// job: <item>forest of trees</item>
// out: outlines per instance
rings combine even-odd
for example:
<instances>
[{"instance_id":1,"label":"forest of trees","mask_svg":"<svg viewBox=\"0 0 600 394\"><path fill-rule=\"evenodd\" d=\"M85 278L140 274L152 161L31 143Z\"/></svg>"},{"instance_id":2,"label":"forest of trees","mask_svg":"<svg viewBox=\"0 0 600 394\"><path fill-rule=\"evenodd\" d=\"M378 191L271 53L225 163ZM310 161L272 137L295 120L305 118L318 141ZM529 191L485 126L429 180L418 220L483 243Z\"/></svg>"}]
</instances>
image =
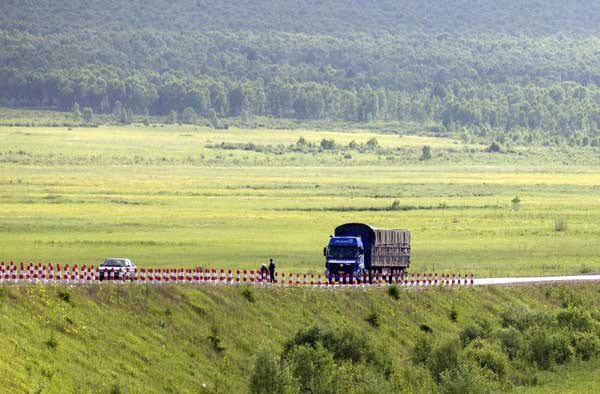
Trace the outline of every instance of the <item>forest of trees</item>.
<instances>
[{"instance_id":1,"label":"forest of trees","mask_svg":"<svg viewBox=\"0 0 600 394\"><path fill-rule=\"evenodd\" d=\"M8 1L6 13L0 17L0 105L50 107L71 111L74 104L101 114L118 111L167 116L174 111L180 116L200 116L210 118L261 115L284 118L362 122L389 120L439 124L439 130L517 143L575 144L580 145L597 144L600 133L600 43L600 15L588 1L495 1L432 0L299 2L248 2L175 0L167 4L154 0L148 2L117 0L97 2Z\"/></svg>"}]
</instances>

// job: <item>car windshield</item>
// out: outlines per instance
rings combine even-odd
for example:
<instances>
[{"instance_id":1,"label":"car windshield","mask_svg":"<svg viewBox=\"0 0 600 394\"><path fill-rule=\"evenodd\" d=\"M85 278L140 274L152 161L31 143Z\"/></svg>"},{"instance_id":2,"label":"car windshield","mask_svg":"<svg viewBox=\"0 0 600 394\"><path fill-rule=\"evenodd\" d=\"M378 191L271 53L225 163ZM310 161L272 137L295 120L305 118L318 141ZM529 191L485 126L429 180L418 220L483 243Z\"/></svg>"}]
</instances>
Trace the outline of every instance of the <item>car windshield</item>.
<instances>
[{"instance_id":1,"label":"car windshield","mask_svg":"<svg viewBox=\"0 0 600 394\"><path fill-rule=\"evenodd\" d=\"M126 266L125 261L126 260L120 259L107 259L104 263L103 265L109 267L124 267Z\"/></svg>"},{"instance_id":2,"label":"car windshield","mask_svg":"<svg viewBox=\"0 0 600 394\"><path fill-rule=\"evenodd\" d=\"M329 246L329 256L336 259L348 259L355 258L358 252L358 248L353 246Z\"/></svg>"}]
</instances>

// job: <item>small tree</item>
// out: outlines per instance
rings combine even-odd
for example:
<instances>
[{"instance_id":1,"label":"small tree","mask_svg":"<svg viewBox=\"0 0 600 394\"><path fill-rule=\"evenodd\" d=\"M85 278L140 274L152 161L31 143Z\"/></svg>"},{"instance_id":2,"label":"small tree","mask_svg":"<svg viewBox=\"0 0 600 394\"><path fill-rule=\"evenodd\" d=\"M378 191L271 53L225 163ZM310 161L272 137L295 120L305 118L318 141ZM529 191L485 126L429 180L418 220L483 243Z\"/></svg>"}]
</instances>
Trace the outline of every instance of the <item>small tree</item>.
<instances>
[{"instance_id":1,"label":"small tree","mask_svg":"<svg viewBox=\"0 0 600 394\"><path fill-rule=\"evenodd\" d=\"M379 144L376 138L374 137L370 139L369 139L366 144L367 149L372 150L374 150L378 148L379 146Z\"/></svg>"},{"instance_id":2,"label":"small tree","mask_svg":"<svg viewBox=\"0 0 600 394\"><path fill-rule=\"evenodd\" d=\"M520 200L519 196L515 196L511 201L512 206L513 210L518 210L520 208L520 204L521 200Z\"/></svg>"},{"instance_id":3,"label":"small tree","mask_svg":"<svg viewBox=\"0 0 600 394\"><path fill-rule=\"evenodd\" d=\"M85 107L83 110L83 121L86 123L92 123L93 121L94 112L93 112L92 108L88 107Z\"/></svg>"},{"instance_id":4,"label":"small tree","mask_svg":"<svg viewBox=\"0 0 600 394\"><path fill-rule=\"evenodd\" d=\"M217 114L215 110L211 108L208 112L208 119L211 124L213 128L217 129L219 126L219 120Z\"/></svg>"},{"instance_id":5,"label":"small tree","mask_svg":"<svg viewBox=\"0 0 600 394\"><path fill-rule=\"evenodd\" d=\"M115 118L119 119L123 110L123 106L121 102L118 100L114 102L113 109L113 114L115 117Z\"/></svg>"},{"instance_id":6,"label":"small tree","mask_svg":"<svg viewBox=\"0 0 600 394\"><path fill-rule=\"evenodd\" d=\"M146 108L144 111L144 115L143 124L146 126L150 126L150 121L148 109Z\"/></svg>"},{"instance_id":7,"label":"small tree","mask_svg":"<svg viewBox=\"0 0 600 394\"><path fill-rule=\"evenodd\" d=\"M431 150L430 146L425 145L422 149L422 154L420 160L423 161L427 161L431 160L432 156L431 155Z\"/></svg>"},{"instance_id":8,"label":"small tree","mask_svg":"<svg viewBox=\"0 0 600 394\"><path fill-rule=\"evenodd\" d=\"M321 149L326 150L334 150L336 146L335 141L332 139L322 139L320 143Z\"/></svg>"},{"instance_id":9,"label":"small tree","mask_svg":"<svg viewBox=\"0 0 600 394\"><path fill-rule=\"evenodd\" d=\"M177 123L178 119L178 116L176 111L172 110L167 117L166 122L168 124L173 124Z\"/></svg>"},{"instance_id":10,"label":"small tree","mask_svg":"<svg viewBox=\"0 0 600 394\"><path fill-rule=\"evenodd\" d=\"M498 143L494 141L490 146L489 145L488 151L492 153L498 153L502 151L501 147Z\"/></svg>"},{"instance_id":11,"label":"small tree","mask_svg":"<svg viewBox=\"0 0 600 394\"><path fill-rule=\"evenodd\" d=\"M567 231L568 227L568 224L565 218L560 216L557 216L555 220L554 227L554 231L559 232L563 232Z\"/></svg>"},{"instance_id":12,"label":"small tree","mask_svg":"<svg viewBox=\"0 0 600 394\"><path fill-rule=\"evenodd\" d=\"M183 112L182 115L182 122L186 124L191 124L195 123L197 115L196 111L191 107L186 107Z\"/></svg>"},{"instance_id":13,"label":"small tree","mask_svg":"<svg viewBox=\"0 0 600 394\"><path fill-rule=\"evenodd\" d=\"M294 381L288 368L277 357L262 351L257 357L255 366L250 379L250 394L291 394L299 391Z\"/></svg>"},{"instance_id":14,"label":"small tree","mask_svg":"<svg viewBox=\"0 0 600 394\"><path fill-rule=\"evenodd\" d=\"M71 110L72 114L73 120L77 122L81 121L82 114L81 113L79 104L76 101L73 105Z\"/></svg>"}]
</instances>

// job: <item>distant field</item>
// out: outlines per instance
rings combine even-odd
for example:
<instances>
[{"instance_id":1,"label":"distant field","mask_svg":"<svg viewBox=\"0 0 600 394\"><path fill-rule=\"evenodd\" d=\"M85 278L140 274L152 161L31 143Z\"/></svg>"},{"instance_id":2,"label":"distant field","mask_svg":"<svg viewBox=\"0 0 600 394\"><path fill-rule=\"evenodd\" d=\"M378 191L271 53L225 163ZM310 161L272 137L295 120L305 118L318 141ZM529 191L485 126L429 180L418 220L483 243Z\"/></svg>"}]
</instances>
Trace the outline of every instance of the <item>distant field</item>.
<instances>
[{"instance_id":1,"label":"distant field","mask_svg":"<svg viewBox=\"0 0 600 394\"><path fill-rule=\"evenodd\" d=\"M368 131L330 132L303 130L239 130L217 131L195 126L147 126L88 128L0 127L0 259L96 264L108 256L129 256L141 265L255 268L272 256L282 271L323 271L321 250L336 225L351 221L367 222L377 226L410 228L413 235L413 270L418 271L472 271L479 275L513 275L600 271L600 215L598 151L591 149L553 151L545 148L522 148L508 154L487 153L484 146L470 145L444 138L376 134ZM317 148L322 138L333 139L339 149L328 151ZM431 146L433 160L425 162L419 160L423 145ZM558 216L567 224L566 232L553 230ZM363 145L374 136L380 147L367 150ZM304 151L294 148L301 136L307 141ZM522 203L513 208L511 200L518 195ZM363 148L347 149L352 140Z\"/></svg>"}]
</instances>

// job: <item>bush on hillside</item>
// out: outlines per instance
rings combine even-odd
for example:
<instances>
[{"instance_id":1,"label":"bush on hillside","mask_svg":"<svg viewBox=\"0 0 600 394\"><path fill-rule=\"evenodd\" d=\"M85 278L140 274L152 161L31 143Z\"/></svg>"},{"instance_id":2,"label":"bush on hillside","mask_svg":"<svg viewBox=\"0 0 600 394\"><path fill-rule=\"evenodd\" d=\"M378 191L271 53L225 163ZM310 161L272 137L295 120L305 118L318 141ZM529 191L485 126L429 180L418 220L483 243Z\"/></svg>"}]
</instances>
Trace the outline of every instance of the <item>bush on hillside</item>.
<instances>
[{"instance_id":1,"label":"bush on hillside","mask_svg":"<svg viewBox=\"0 0 600 394\"><path fill-rule=\"evenodd\" d=\"M524 341L523 334L517 329L513 327L508 327L510 328L501 329L495 333L496 338L499 340L503 350L511 360L517 358L520 353L521 353L524 346Z\"/></svg>"},{"instance_id":2,"label":"bush on hillside","mask_svg":"<svg viewBox=\"0 0 600 394\"><path fill-rule=\"evenodd\" d=\"M478 394L493 393L496 387L489 381L484 374L475 367L469 364L463 363L459 363L453 367L445 370L441 373L439 385L441 394Z\"/></svg>"},{"instance_id":3,"label":"bush on hillside","mask_svg":"<svg viewBox=\"0 0 600 394\"><path fill-rule=\"evenodd\" d=\"M442 377L442 373L453 368L462 363L461 345L458 339L450 339L440 344L433 349L428 359L428 366L432 375L436 381L440 382Z\"/></svg>"},{"instance_id":4,"label":"bush on hillside","mask_svg":"<svg viewBox=\"0 0 600 394\"><path fill-rule=\"evenodd\" d=\"M478 366L491 372L495 380L500 382L504 382L509 370L509 362L508 358L497 345L493 345L482 339L475 339L465 350L465 357L477 363Z\"/></svg>"},{"instance_id":5,"label":"bush on hillside","mask_svg":"<svg viewBox=\"0 0 600 394\"><path fill-rule=\"evenodd\" d=\"M288 367L279 360L279 358L266 352L262 352L257 355L254 369L250 378L250 394L294 394L299 392L299 388L293 379L291 372Z\"/></svg>"}]
</instances>

